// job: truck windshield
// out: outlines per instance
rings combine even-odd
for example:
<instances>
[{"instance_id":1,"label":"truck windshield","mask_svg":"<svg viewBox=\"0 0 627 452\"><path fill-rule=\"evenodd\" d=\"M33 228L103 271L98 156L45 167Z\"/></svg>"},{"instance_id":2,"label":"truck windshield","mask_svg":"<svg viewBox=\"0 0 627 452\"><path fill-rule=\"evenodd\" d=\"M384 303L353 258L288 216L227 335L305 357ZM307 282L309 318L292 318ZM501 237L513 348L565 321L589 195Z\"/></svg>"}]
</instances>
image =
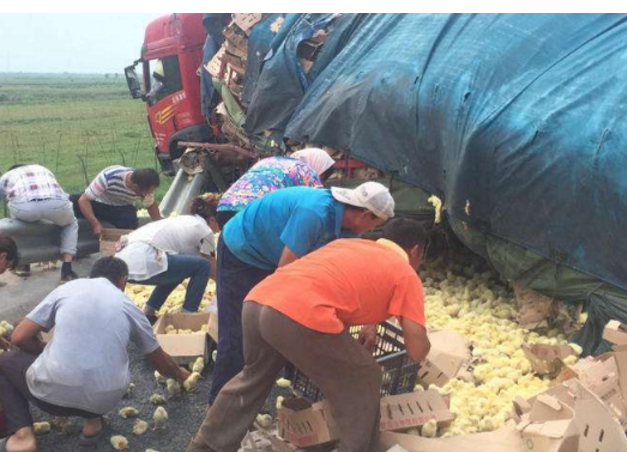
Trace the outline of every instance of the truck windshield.
<instances>
[{"instance_id":1,"label":"truck windshield","mask_svg":"<svg viewBox=\"0 0 627 452\"><path fill-rule=\"evenodd\" d=\"M149 68L151 73L149 90L146 96L149 102L152 104L156 103L168 96L183 89L178 58L177 56L169 56L149 61Z\"/></svg>"}]
</instances>

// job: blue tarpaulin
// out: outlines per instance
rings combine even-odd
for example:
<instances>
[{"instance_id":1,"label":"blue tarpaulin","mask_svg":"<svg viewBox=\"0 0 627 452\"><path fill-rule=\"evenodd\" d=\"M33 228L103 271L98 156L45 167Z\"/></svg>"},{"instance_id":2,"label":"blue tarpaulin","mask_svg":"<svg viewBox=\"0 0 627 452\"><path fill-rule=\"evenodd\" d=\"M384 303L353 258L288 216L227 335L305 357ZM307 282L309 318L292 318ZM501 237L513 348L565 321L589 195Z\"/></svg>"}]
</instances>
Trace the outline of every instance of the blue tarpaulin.
<instances>
[{"instance_id":1,"label":"blue tarpaulin","mask_svg":"<svg viewBox=\"0 0 627 452\"><path fill-rule=\"evenodd\" d=\"M455 14L346 14L333 18L323 57L304 75L295 51L306 32L332 14L290 14L263 65L249 106L246 131L257 134L270 129L276 136L349 150L353 156L443 198L449 216L627 290L627 238L622 231L627 222L627 124L624 120L627 107L627 16L614 14Z\"/></svg>"}]
</instances>

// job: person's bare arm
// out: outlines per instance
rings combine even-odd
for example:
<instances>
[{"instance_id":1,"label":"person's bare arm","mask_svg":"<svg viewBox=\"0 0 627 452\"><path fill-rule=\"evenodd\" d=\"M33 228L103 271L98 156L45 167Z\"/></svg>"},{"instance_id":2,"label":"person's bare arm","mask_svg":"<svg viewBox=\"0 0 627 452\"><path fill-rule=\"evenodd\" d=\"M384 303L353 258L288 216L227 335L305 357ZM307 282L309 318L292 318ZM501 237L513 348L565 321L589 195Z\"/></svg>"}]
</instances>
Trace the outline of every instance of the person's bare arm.
<instances>
[{"instance_id":1,"label":"person's bare arm","mask_svg":"<svg viewBox=\"0 0 627 452\"><path fill-rule=\"evenodd\" d=\"M26 318L16 326L11 336L11 341L12 345L29 354L38 355L42 353L46 345L46 343L39 338L39 334L45 329L30 319Z\"/></svg>"},{"instance_id":2,"label":"person's bare arm","mask_svg":"<svg viewBox=\"0 0 627 452\"><path fill-rule=\"evenodd\" d=\"M214 281L216 281L217 260L216 259L214 256L210 256L209 259L211 268L210 271L210 278Z\"/></svg>"},{"instance_id":3,"label":"person's bare arm","mask_svg":"<svg viewBox=\"0 0 627 452\"><path fill-rule=\"evenodd\" d=\"M359 333L358 342L365 347L368 351L372 352L374 349L377 342L377 325L365 325Z\"/></svg>"},{"instance_id":4,"label":"person's bare arm","mask_svg":"<svg viewBox=\"0 0 627 452\"><path fill-rule=\"evenodd\" d=\"M404 340L408 355L414 362L420 362L426 357L430 349L430 342L428 338L426 328L419 324L411 320L401 317L400 322L402 327Z\"/></svg>"},{"instance_id":5,"label":"person's bare arm","mask_svg":"<svg viewBox=\"0 0 627 452\"><path fill-rule=\"evenodd\" d=\"M282 267L300 258L299 257L294 253L286 246L285 246L281 255L278 265L278 267Z\"/></svg>"},{"instance_id":6,"label":"person's bare arm","mask_svg":"<svg viewBox=\"0 0 627 452\"><path fill-rule=\"evenodd\" d=\"M147 210L150 216L153 221L157 221L162 219L161 213L160 212L158 203L156 201L149 207L147 207Z\"/></svg>"},{"instance_id":7,"label":"person's bare arm","mask_svg":"<svg viewBox=\"0 0 627 452\"><path fill-rule=\"evenodd\" d=\"M90 224L92 228L94 235L99 237L102 233L103 226L98 220L95 215L92 207L91 200L83 193L78 200L78 204L81 211L84 217Z\"/></svg>"},{"instance_id":8,"label":"person's bare arm","mask_svg":"<svg viewBox=\"0 0 627 452\"><path fill-rule=\"evenodd\" d=\"M181 384L190 376L189 372L176 364L172 358L160 347L153 352L147 355L148 358L155 369L161 374L167 377L175 379Z\"/></svg>"}]
</instances>

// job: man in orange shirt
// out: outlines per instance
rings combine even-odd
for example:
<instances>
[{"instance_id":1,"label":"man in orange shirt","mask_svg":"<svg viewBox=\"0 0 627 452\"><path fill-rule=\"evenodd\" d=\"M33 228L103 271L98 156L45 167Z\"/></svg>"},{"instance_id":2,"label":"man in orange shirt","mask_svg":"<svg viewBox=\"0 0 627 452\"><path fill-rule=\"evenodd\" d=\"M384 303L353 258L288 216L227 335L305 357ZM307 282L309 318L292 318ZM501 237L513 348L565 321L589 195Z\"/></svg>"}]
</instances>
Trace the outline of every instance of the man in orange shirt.
<instances>
[{"instance_id":1,"label":"man in orange shirt","mask_svg":"<svg viewBox=\"0 0 627 452\"><path fill-rule=\"evenodd\" d=\"M417 221L396 218L387 225L380 240L339 239L278 270L260 283L248 294L243 312L245 368L222 388L197 434L188 447L188 452L235 452L265 401L279 373L288 361L294 364L320 388L328 400L334 419L340 428L340 452L367 452L376 450L378 434L381 376L381 370L369 351L349 334L348 327L355 325L375 325L394 315L399 319L409 357L418 363L426 356L430 347L426 332L422 284L415 270L420 263L426 234Z\"/></svg>"}]
</instances>

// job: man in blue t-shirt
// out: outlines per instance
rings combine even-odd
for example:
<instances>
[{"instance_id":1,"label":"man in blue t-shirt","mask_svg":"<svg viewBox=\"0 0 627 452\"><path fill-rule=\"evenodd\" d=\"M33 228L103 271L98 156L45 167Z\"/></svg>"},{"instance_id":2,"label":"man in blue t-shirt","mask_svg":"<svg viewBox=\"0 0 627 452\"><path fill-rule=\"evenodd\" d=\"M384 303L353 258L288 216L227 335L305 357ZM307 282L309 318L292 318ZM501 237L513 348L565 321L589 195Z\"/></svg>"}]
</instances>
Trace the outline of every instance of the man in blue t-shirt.
<instances>
[{"instance_id":1,"label":"man in blue t-shirt","mask_svg":"<svg viewBox=\"0 0 627 452\"><path fill-rule=\"evenodd\" d=\"M218 241L217 278L217 288L219 329L218 352L212 379L212 386L209 401L211 405L221 388L243 368L242 329L241 314L244 298L253 287L277 268L286 265L340 237L353 237L370 230L394 216L394 201L387 187L375 182L366 182L353 190L335 187L329 190L306 187L285 188L268 194L252 203L227 223Z\"/></svg>"}]
</instances>

